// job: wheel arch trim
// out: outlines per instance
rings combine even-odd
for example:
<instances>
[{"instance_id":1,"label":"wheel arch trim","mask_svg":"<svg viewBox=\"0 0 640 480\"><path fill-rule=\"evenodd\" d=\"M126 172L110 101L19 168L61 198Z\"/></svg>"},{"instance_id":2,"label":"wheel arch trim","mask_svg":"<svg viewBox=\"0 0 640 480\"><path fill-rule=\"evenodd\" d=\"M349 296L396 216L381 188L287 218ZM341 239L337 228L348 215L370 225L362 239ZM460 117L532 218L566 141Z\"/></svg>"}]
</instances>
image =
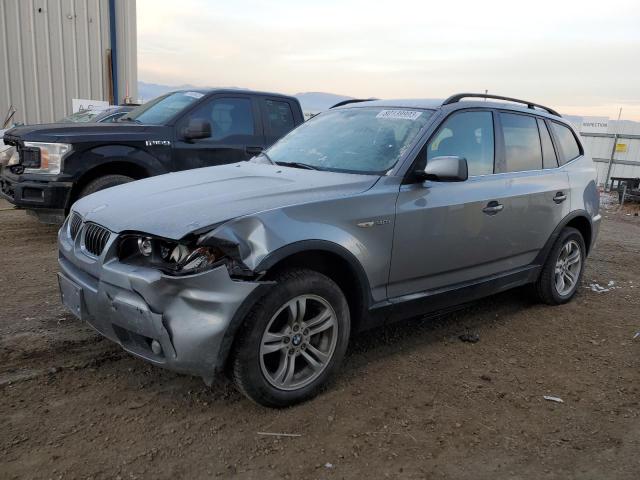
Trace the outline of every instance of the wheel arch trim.
<instances>
[{"instance_id":1,"label":"wheel arch trim","mask_svg":"<svg viewBox=\"0 0 640 480\"><path fill-rule=\"evenodd\" d=\"M333 242L324 240L302 240L282 247L271 252L260 261L254 271L263 274L279 263L294 255L306 252L324 252L338 256L347 263L358 279L363 303L363 311L367 311L372 304L370 285L363 267L354 255L346 248ZM275 283L271 281L265 281L248 296L232 318L226 330L225 335L217 356L216 367L217 371L223 371L228 363L229 357L238 331L248 313L255 303L266 294Z\"/></svg>"},{"instance_id":2,"label":"wheel arch trim","mask_svg":"<svg viewBox=\"0 0 640 480\"><path fill-rule=\"evenodd\" d=\"M540 251L532 263L538 265L544 265L553 245L563 229L569 225L573 220L582 218L588 222L589 226L589 238L584 238L586 249L585 256L590 253L591 244L593 243L593 234L594 228L592 219L586 210L575 210L564 217L551 234L544 246Z\"/></svg>"}]
</instances>

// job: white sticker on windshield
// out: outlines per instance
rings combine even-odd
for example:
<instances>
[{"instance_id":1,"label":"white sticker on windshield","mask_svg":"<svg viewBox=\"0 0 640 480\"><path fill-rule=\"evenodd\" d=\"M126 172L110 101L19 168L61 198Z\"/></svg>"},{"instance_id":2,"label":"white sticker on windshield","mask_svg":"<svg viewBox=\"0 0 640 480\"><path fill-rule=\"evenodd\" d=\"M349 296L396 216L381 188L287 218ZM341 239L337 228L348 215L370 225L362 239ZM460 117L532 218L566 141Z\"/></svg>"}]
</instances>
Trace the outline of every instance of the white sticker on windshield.
<instances>
[{"instance_id":1,"label":"white sticker on windshield","mask_svg":"<svg viewBox=\"0 0 640 480\"><path fill-rule=\"evenodd\" d=\"M398 119L415 120L423 114L419 111L407 110L381 110L376 116L376 118L391 119Z\"/></svg>"},{"instance_id":2,"label":"white sticker on windshield","mask_svg":"<svg viewBox=\"0 0 640 480\"><path fill-rule=\"evenodd\" d=\"M204 94L197 92L185 92L184 95L198 99L202 98L204 95Z\"/></svg>"}]
</instances>

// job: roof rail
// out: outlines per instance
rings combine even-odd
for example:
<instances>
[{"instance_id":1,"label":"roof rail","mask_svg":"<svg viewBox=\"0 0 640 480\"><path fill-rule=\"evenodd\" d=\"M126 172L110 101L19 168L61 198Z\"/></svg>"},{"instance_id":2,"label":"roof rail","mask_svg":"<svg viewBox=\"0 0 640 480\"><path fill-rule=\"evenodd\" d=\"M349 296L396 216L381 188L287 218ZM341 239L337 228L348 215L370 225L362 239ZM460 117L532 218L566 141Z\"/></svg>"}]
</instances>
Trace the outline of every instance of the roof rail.
<instances>
[{"instance_id":1,"label":"roof rail","mask_svg":"<svg viewBox=\"0 0 640 480\"><path fill-rule=\"evenodd\" d=\"M496 95L476 93L459 93L451 96L444 101L442 105L446 105L459 102L461 99L471 97L476 98L495 99L508 101L527 105L528 109L535 109L536 107L542 109L555 116L562 117L559 113L548 107L539 104L524 100L508 97Z\"/></svg>"},{"instance_id":2,"label":"roof rail","mask_svg":"<svg viewBox=\"0 0 640 480\"><path fill-rule=\"evenodd\" d=\"M353 103L357 103L369 101L378 100L377 98L370 98L366 99L348 99L337 103L329 108L330 109L336 108L345 105Z\"/></svg>"}]
</instances>

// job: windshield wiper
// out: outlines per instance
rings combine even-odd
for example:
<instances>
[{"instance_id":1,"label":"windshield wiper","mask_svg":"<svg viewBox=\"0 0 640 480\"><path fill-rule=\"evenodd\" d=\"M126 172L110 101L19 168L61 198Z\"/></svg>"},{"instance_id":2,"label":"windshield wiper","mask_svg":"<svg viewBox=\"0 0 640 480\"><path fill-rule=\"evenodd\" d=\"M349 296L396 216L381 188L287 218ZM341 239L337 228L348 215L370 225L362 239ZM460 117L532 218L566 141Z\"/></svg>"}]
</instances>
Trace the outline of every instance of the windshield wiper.
<instances>
[{"instance_id":1,"label":"windshield wiper","mask_svg":"<svg viewBox=\"0 0 640 480\"><path fill-rule=\"evenodd\" d=\"M319 168L305 163L299 162L274 162L278 165L289 166L296 168L299 168L313 170L320 170Z\"/></svg>"},{"instance_id":2,"label":"windshield wiper","mask_svg":"<svg viewBox=\"0 0 640 480\"><path fill-rule=\"evenodd\" d=\"M265 152L263 151L262 150L258 156L263 156L273 165L277 165L277 163L271 159L271 157Z\"/></svg>"}]
</instances>

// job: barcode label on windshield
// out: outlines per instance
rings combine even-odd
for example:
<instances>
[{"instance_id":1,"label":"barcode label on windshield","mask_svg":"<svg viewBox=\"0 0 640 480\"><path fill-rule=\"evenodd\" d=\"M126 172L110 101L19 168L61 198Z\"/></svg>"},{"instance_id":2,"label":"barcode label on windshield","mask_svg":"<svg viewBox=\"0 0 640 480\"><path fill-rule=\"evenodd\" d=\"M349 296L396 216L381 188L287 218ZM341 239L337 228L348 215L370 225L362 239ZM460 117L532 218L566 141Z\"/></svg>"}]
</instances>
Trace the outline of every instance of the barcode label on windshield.
<instances>
[{"instance_id":1,"label":"barcode label on windshield","mask_svg":"<svg viewBox=\"0 0 640 480\"><path fill-rule=\"evenodd\" d=\"M381 110L376 116L376 118L391 119L398 119L415 120L423 114L419 111L407 110Z\"/></svg>"},{"instance_id":2,"label":"barcode label on windshield","mask_svg":"<svg viewBox=\"0 0 640 480\"><path fill-rule=\"evenodd\" d=\"M187 96L197 99L203 98L204 94L197 92L185 92L184 95Z\"/></svg>"}]
</instances>

